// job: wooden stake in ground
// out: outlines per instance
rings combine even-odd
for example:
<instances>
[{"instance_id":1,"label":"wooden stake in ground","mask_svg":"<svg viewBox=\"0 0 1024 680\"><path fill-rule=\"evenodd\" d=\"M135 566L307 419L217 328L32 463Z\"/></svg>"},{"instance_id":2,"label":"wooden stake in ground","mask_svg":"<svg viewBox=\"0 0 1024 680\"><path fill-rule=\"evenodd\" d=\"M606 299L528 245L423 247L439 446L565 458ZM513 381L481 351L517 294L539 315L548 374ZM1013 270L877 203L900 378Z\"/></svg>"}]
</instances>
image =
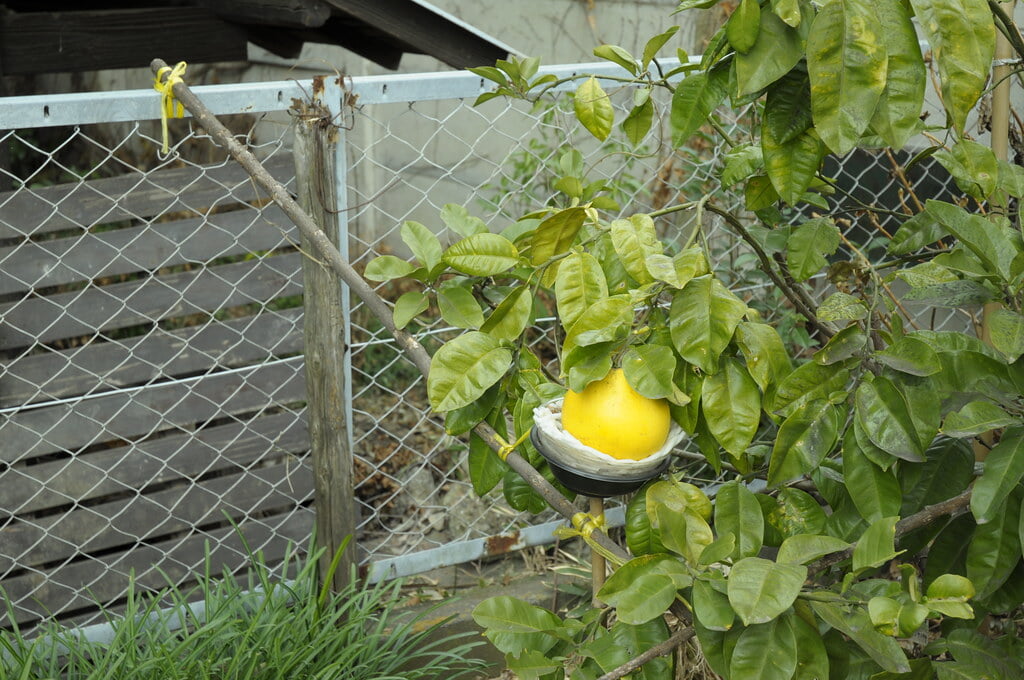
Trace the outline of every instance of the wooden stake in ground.
<instances>
[{"instance_id":1,"label":"wooden stake in ground","mask_svg":"<svg viewBox=\"0 0 1024 680\"><path fill-rule=\"evenodd\" d=\"M591 549L592 575L592 580L593 594L592 599L594 607L600 607L602 606L597 597L598 592L604 584L605 580L607 567L605 558L598 551ZM603 525L604 519L604 504L602 498L592 497L589 502L590 508L590 514L596 522Z\"/></svg>"}]
</instances>

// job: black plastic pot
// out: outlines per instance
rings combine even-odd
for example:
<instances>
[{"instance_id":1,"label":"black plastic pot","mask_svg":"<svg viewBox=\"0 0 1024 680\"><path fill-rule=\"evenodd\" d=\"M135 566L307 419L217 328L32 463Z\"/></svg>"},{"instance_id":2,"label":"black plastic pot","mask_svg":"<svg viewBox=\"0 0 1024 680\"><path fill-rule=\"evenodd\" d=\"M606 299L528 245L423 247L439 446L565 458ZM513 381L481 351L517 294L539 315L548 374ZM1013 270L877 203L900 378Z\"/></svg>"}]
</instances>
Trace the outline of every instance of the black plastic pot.
<instances>
[{"instance_id":1,"label":"black plastic pot","mask_svg":"<svg viewBox=\"0 0 1024 680\"><path fill-rule=\"evenodd\" d=\"M569 489L576 493L595 498L605 498L627 494L637 490L649 480L664 473L670 462L670 457L666 457L657 467L640 475L607 476L582 471L555 460L541 443L535 427L530 436L531 442L548 463L556 479Z\"/></svg>"}]
</instances>

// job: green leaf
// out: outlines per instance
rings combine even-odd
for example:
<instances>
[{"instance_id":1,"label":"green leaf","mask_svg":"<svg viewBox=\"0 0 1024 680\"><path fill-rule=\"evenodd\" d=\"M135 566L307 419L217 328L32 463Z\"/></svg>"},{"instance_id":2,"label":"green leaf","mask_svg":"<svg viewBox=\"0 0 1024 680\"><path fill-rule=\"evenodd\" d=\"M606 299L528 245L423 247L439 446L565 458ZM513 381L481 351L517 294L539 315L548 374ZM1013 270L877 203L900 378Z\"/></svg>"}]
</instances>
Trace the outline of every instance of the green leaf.
<instances>
[{"instance_id":1,"label":"green leaf","mask_svg":"<svg viewBox=\"0 0 1024 680\"><path fill-rule=\"evenodd\" d=\"M798 615L792 618L796 635L797 651L797 666L793 680L823 680L829 677L830 671L830 660L822 637L817 627Z\"/></svg>"},{"instance_id":2,"label":"green leaf","mask_svg":"<svg viewBox=\"0 0 1024 680\"><path fill-rule=\"evenodd\" d=\"M602 342L622 340L628 333L633 317L633 306L629 296L623 294L602 299L589 306L567 331L562 353L569 354L577 346L595 345Z\"/></svg>"},{"instance_id":3,"label":"green leaf","mask_svg":"<svg viewBox=\"0 0 1024 680\"><path fill-rule=\"evenodd\" d=\"M873 522L858 541L854 549L853 558L853 568L854 572L878 567L899 555L902 551L897 552L894 547L895 539L895 526L899 519L898 515L879 519Z\"/></svg>"},{"instance_id":4,"label":"green leaf","mask_svg":"<svg viewBox=\"0 0 1024 680\"><path fill-rule=\"evenodd\" d=\"M531 257L533 265L541 265L552 257L566 252L574 241L586 218L585 208L577 206L556 212L538 225L533 237Z\"/></svg>"},{"instance_id":5,"label":"green leaf","mask_svg":"<svg viewBox=\"0 0 1024 680\"><path fill-rule=\"evenodd\" d=\"M681 290L674 294L670 312L669 324L673 343L682 358L707 373L716 373L719 356L731 341L735 328L747 311L747 306L712 275L704 275L693 279Z\"/></svg>"},{"instance_id":6,"label":"green leaf","mask_svg":"<svg viewBox=\"0 0 1024 680\"><path fill-rule=\"evenodd\" d=\"M824 531L827 521L827 517L818 501L811 495L799 489L786 487L779 490L775 506L769 510L766 516L767 524L776 530L783 539L790 536L803 533L809 533L818 534Z\"/></svg>"},{"instance_id":7,"label":"green leaf","mask_svg":"<svg viewBox=\"0 0 1024 680\"><path fill-rule=\"evenodd\" d=\"M935 217L927 212L921 212L903 222L894 234L888 246L888 253L895 255L901 255L914 252L941 239L946 236L946 231L938 222Z\"/></svg>"},{"instance_id":8,"label":"green leaf","mask_svg":"<svg viewBox=\"0 0 1024 680\"><path fill-rule=\"evenodd\" d=\"M833 364L861 355L866 349L868 336L859 325L850 325L833 335L824 346L813 355L813 361L826 365Z\"/></svg>"},{"instance_id":9,"label":"green leaf","mask_svg":"<svg viewBox=\"0 0 1024 680\"><path fill-rule=\"evenodd\" d=\"M454 232L462 237L467 237L488 231L486 224L480 218L470 215L468 211L464 206L453 203L449 203L444 205L440 213L441 218L445 225Z\"/></svg>"},{"instance_id":10,"label":"green leaf","mask_svg":"<svg viewBox=\"0 0 1024 680\"><path fill-rule=\"evenodd\" d=\"M484 321L482 311L479 304L471 291L465 285L442 285L437 292L438 307L443 320L456 328L471 329L479 328Z\"/></svg>"},{"instance_id":11,"label":"green leaf","mask_svg":"<svg viewBox=\"0 0 1024 680\"><path fill-rule=\"evenodd\" d=\"M763 157L761 147L753 144L743 143L729 149L725 154L721 179L723 187L730 187L752 175L763 168Z\"/></svg>"},{"instance_id":12,"label":"green leaf","mask_svg":"<svg viewBox=\"0 0 1024 680\"><path fill-rule=\"evenodd\" d=\"M814 534L796 534L784 539L779 549L777 561L781 563L804 564L814 561L826 555L845 550L851 545L847 542L831 536Z\"/></svg>"},{"instance_id":13,"label":"green leaf","mask_svg":"<svg viewBox=\"0 0 1024 680\"><path fill-rule=\"evenodd\" d=\"M1012 263L1020 249L1002 229L981 215L970 213L958 206L936 200L927 200L925 209L944 229L959 240L985 263L995 270L1005 282L1013 281Z\"/></svg>"},{"instance_id":14,"label":"green leaf","mask_svg":"<svg viewBox=\"0 0 1024 680\"><path fill-rule=\"evenodd\" d=\"M1021 514L1021 500L1018 493L1010 496L1002 507L1002 511L995 513L989 522L977 526L967 548L966 565L966 575L976 587L979 599L985 598L997 591L1008 579L1021 558L1021 543L1019 533L1019 521Z\"/></svg>"},{"instance_id":15,"label":"green leaf","mask_svg":"<svg viewBox=\"0 0 1024 680\"><path fill-rule=\"evenodd\" d=\"M1005 432L998 444L992 448L985 460L983 473L974 486L971 498L971 510L978 524L984 524L992 520L996 513L1000 512L1008 496L1019 484L1024 475L1024 428L1018 427Z\"/></svg>"},{"instance_id":16,"label":"green leaf","mask_svg":"<svg viewBox=\"0 0 1024 680\"><path fill-rule=\"evenodd\" d=\"M825 4L818 12L807 40L807 65L811 86L811 104L815 125L824 143L837 155L845 154L855 147L871 120L885 85L888 60L885 43L879 34L880 22L873 5L863 0L835 0Z\"/></svg>"},{"instance_id":17,"label":"green leaf","mask_svg":"<svg viewBox=\"0 0 1024 680\"><path fill-rule=\"evenodd\" d=\"M640 104L633 107L625 119L621 122L621 127L630 143L634 146L639 146L644 140L651 128L653 122L655 110L652 100L646 99Z\"/></svg>"},{"instance_id":18,"label":"green leaf","mask_svg":"<svg viewBox=\"0 0 1024 680\"><path fill-rule=\"evenodd\" d=\"M403 329L410 321L421 313L427 310L429 303L429 299L427 295L420 291L408 291L400 296L395 303L393 311L393 318L396 328Z\"/></svg>"},{"instance_id":19,"label":"green leaf","mask_svg":"<svg viewBox=\"0 0 1024 680\"><path fill-rule=\"evenodd\" d=\"M676 362L675 354L670 347L649 344L630 347L623 356L621 366L628 382L633 389L643 396L652 399L668 398L674 391L673 377L675 372Z\"/></svg>"},{"instance_id":20,"label":"green leaf","mask_svg":"<svg viewBox=\"0 0 1024 680\"><path fill-rule=\"evenodd\" d=\"M901 604L894 599L887 597L876 596L869 600L867 609L872 624L876 630L883 634L895 637L898 631L898 623Z\"/></svg>"},{"instance_id":21,"label":"green leaf","mask_svg":"<svg viewBox=\"0 0 1024 680\"><path fill-rule=\"evenodd\" d=\"M672 144L677 148L685 145L693 134L701 127L712 113L726 98L728 83L728 72L723 69L714 69L708 72L701 72L690 75L677 85L672 98L670 120L672 131Z\"/></svg>"},{"instance_id":22,"label":"green leaf","mask_svg":"<svg viewBox=\"0 0 1024 680\"><path fill-rule=\"evenodd\" d=\"M694 277L707 274L709 270L707 262L702 249L697 246L683 250L672 257L656 252L647 256L645 263L648 273L656 280L667 283L674 288L681 289Z\"/></svg>"},{"instance_id":23,"label":"green leaf","mask_svg":"<svg viewBox=\"0 0 1024 680\"><path fill-rule=\"evenodd\" d=\"M727 596L706 580L698 578L693 582L692 603L694 613L704 627L710 630L721 631L731 630L735 618L735 614L730 605Z\"/></svg>"},{"instance_id":24,"label":"green leaf","mask_svg":"<svg viewBox=\"0 0 1024 680\"><path fill-rule=\"evenodd\" d=\"M964 405L960 410L949 413L943 421L942 432L949 437L964 438L970 438L989 431L1020 423L1019 419L1011 416L999 406L990 401L973 401Z\"/></svg>"},{"instance_id":25,"label":"green leaf","mask_svg":"<svg viewBox=\"0 0 1024 680\"><path fill-rule=\"evenodd\" d=\"M594 256L587 252L571 253L560 263L555 281L555 290L558 314L564 328L570 328L589 307L598 301L608 297L608 290L605 276L600 264Z\"/></svg>"},{"instance_id":26,"label":"green leaf","mask_svg":"<svg viewBox=\"0 0 1024 680\"><path fill-rule=\"evenodd\" d=\"M747 557L735 563L730 572L728 582L728 598L733 609L746 626L766 623L776 618L792 605L799 593L807 576L807 569L804 565L780 564L758 557Z\"/></svg>"},{"instance_id":27,"label":"green leaf","mask_svg":"<svg viewBox=\"0 0 1024 680\"><path fill-rule=\"evenodd\" d=\"M691 585L692 579L684 566L677 558L664 554L640 556L631 560L615 571L597 593L600 600L616 608L619 620L634 625L644 623L662 615L676 598L677 589Z\"/></svg>"},{"instance_id":28,"label":"green leaf","mask_svg":"<svg viewBox=\"0 0 1024 680\"><path fill-rule=\"evenodd\" d=\"M669 630L663 619L657 618L639 625L630 625L619 621L612 625L608 633L597 637L580 652L584 655L592 657L605 672L610 672L652 647L667 640L669 636ZM656 658L642 666L632 674L638 680L666 680L672 675L672 664L668 658Z\"/></svg>"},{"instance_id":29,"label":"green leaf","mask_svg":"<svg viewBox=\"0 0 1024 680\"><path fill-rule=\"evenodd\" d=\"M915 15L937 61L941 86L942 99L952 125L959 133L963 132L968 114L977 101L987 82L994 53L996 33L992 15L985 0L911 0Z\"/></svg>"},{"instance_id":30,"label":"green leaf","mask_svg":"<svg viewBox=\"0 0 1024 680\"><path fill-rule=\"evenodd\" d=\"M1000 160L999 163L999 188L1014 198L1019 198L1024 197L1024 167L1016 164Z\"/></svg>"},{"instance_id":31,"label":"green leaf","mask_svg":"<svg viewBox=\"0 0 1024 680\"><path fill-rule=\"evenodd\" d=\"M471 480L475 493L479 496L483 496L493 489L503 477L507 468L506 464L500 459L495 451L476 433L472 432L470 436L470 442L468 464Z\"/></svg>"},{"instance_id":32,"label":"green leaf","mask_svg":"<svg viewBox=\"0 0 1024 680\"><path fill-rule=\"evenodd\" d=\"M913 336L904 336L890 346L875 354L875 359L880 363L897 371L911 375L924 377L938 373L942 368L937 352L924 341Z\"/></svg>"},{"instance_id":33,"label":"green leaf","mask_svg":"<svg viewBox=\"0 0 1024 680\"><path fill-rule=\"evenodd\" d=\"M794 28L798 27L801 23L802 17L799 0L771 0L770 4L773 12L788 25Z\"/></svg>"},{"instance_id":34,"label":"green leaf","mask_svg":"<svg viewBox=\"0 0 1024 680\"><path fill-rule=\"evenodd\" d=\"M612 356L617 350L617 344L613 342L604 342L596 344L573 348L569 353L563 355L561 366L562 375L567 376L566 383L569 389L578 392L582 391L590 382L604 378L612 368Z\"/></svg>"},{"instance_id":35,"label":"green leaf","mask_svg":"<svg viewBox=\"0 0 1024 680\"><path fill-rule=\"evenodd\" d=\"M820 463L835 447L843 418L837 408L825 399L813 399L803 403L792 412L781 425L775 440L769 465L768 484L774 487L814 471Z\"/></svg>"},{"instance_id":36,"label":"green leaf","mask_svg":"<svg viewBox=\"0 0 1024 680\"><path fill-rule=\"evenodd\" d=\"M924 603L932 610L946 616L969 619L974 618L973 608L966 602L975 596L975 588L969 579L960 575L948 573L939 576L928 586Z\"/></svg>"},{"instance_id":37,"label":"green leaf","mask_svg":"<svg viewBox=\"0 0 1024 680\"><path fill-rule=\"evenodd\" d=\"M648 256L662 253L662 246L656 235L653 219L648 214L635 214L626 219L614 220L609 227L614 248L629 275L641 285L654 281L646 268L646 260Z\"/></svg>"},{"instance_id":38,"label":"green leaf","mask_svg":"<svg viewBox=\"0 0 1024 680\"><path fill-rule=\"evenodd\" d=\"M642 69L646 70L648 66L655 57L657 53L676 33L679 29L679 26L673 26L665 31L649 39L644 48L641 63Z\"/></svg>"},{"instance_id":39,"label":"green leaf","mask_svg":"<svg viewBox=\"0 0 1024 680\"><path fill-rule=\"evenodd\" d=\"M744 188L745 207L751 211L756 211L773 207L780 198L771 181L766 175L756 175L748 180Z\"/></svg>"},{"instance_id":40,"label":"green leaf","mask_svg":"<svg viewBox=\"0 0 1024 680\"><path fill-rule=\"evenodd\" d=\"M448 248L443 257L444 263L460 272L474 276L491 276L505 272L519 263L519 254L514 244L502 236L490 233L479 233L458 241Z\"/></svg>"},{"instance_id":41,"label":"green leaf","mask_svg":"<svg viewBox=\"0 0 1024 680\"><path fill-rule=\"evenodd\" d=\"M514 340L520 336L529 322L533 304L533 296L529 287L524 285L512 289L497 307L493 310L484 323L480 326L480 330L500 340Z\"/></svg>"},{"instance_id":42,"label":"green leaf","mask_svg":"<svg viewBox=\"0 0 1024 680\"><path fill-rule=\"evenodd\" d=\"M721 371L708 376L705 380L702 393L702 410L709 429L714 437L725 450L735 456L741 456L752 441L760 422L761 400L757 385L744 366L733 358L725 361Z\"/></svg>"},{"instance_id":43,"label":"green leaf","mask_svg":"<svg viewBox=\"0 0 1024 680\"><path fill-rule=\"evenodd\" d=\"M508 667L516 673L516 677L520 680L541 680L543 676L563 667L563 662L550 659L540 652L533 649L525 649L517 656L509 654L506 658Z\"/></svg>"},{"instance_id":44,"label":"green leaf","mask_svg":"<svg viewBox=\"0 0 1024 680\"><path fill-rule=\"evenodd\" d=\"M506 373L512 362L512 355L509 349L501 347L498 340L478 331L470 331L446 343L433 355L427 382L428 394L432 409L440 413L464 406L477 399Z\"/></svg>"},{"instance_id":45,"label":"green leaf","mask_svg":"<svg viewBox=\"0 0 1024 680\"><path fill-rule=\"evenodd\" d=\"M547 502L515 471L511 468L506 468L502 484L502 494L509 506L515 510L535 514L542 512L548 507Z\"/></svg>"},{"instance_id":46,"label":"green leaf","mask_svg":"<svg viewBox=\"0 0 1024 680\"><path fill-rule=\"evenodd\" d=\"M733 480L721 486L716 497L714 514L716 531L719 535L732 534L735 538L735 546L731 556L735 560L757 555L762 547L764 528L764 521L760 506L754 493L737 481Z\"/></svg>"},{"instance_id":47,"label":"green leaf","mask_svg":"<svg viewBox=\"0 0 1024 680\"><path fill-rule=\"evenodd\" d=\"M575 92L574 103L574 110L577 118L584 127L598 140L603 141L609 136L614 122L614 111L609 98L594 76L592 76L580 84Z\"/></svg>"},{"instance_id":48,"label":"green leaf","mask_svg":"<svg viewBox=\"0 0 1024 680\"><path fill-rule=\"evenodd\" d=\"M788 241L787 263L796 281L805 281L827 265L826 256L835 253L840 243L840 234L836 225L829 218L817 218L804 223L793 229Z\"/></svg>"},{"instance_id":49,"label":"green leaf","mask_svg":"<svg viewBox=\"0 0 1024 680\"><path fill-rule=\"evenodd\" d=\"M517 633L549 633L561 631L563 625L561 619L550 611L509 596L496 596L484 600L473 609L472 616L477 624L489 631Z\"/></svg>"},{"instance_id":50,"label":"green leaf","mask_svg":"<svg viewBox=\"0 0 1024 680\"><path fill-rule=\"evenodd\" d=\"M768 7L763 7L757 39L748 52L735 54L735 67L738 95L742 96L755 93L772 84L791 70L804 57L804 49L800 33L782 20Z\"/></svg>"},{"instance_id":51,"label":"green leaf","mask_svg":"<svg viewBox=\"0 0 1024 680\"><path fill-rule=\"evenodd\" d=\"M617 64L621 66L632 75L638 75L639 71L635 58L625 49L617 45L603 44L593 49L593 54L598 57Z\"/></svg>"},{"instance_id":52,"label":"green leaf","mask_svg":"<svg viewBox=\"0 0 1024 680\"><path fill-rule=\"evenodd\" d=\"M632 554L638 556L656 553L663 553L667 551L661 540L659 531L652 526L647 510L647 496L646 491L649 486L633 495L626 508L626 540L627 546Z\"/></svg>"},{"instance_id":53,"label":"green leaf","mask_svg":"<svg viewBox=\"0 0 1024 680\"><path fill-rule=\"evenodd\" d=\"M364 277L371 281L382 282L404 277L409 275L417 269L415 265L392 255L384 255L373 259L366 266L364 273Z\"/></svg>"},{"instance_id":54,"label":"green leaf","mask_svg":"<svg viewBox=\"0 0 1024 680\"><path fill-rule=\"evenodd\" d=\"M979 305L989 301L993 298L991 291L983 285L973 280L959 280L951 282L935 284L913 289L903 295L903 300L910 302L919 302L938 307L956 308L974 305Z\"/></svg>"},{"instance_id":55,"label":"green leaf","mask_svg":"<svg viewBox=\"0 0 1024 680\"><path fill-rule=\"evenodd\" d=\"M742 0L729 18L726 27L726 36L733 48L740 53L746 53L754 46L759 32L761 12L757 0Z\"/></svg>"},{"instance_id":56,"label":"green leaf","mask_svg":"<svg viewBox=\"0 0 1024 680\"><path fill-rule=\"evenodd\" d=\"M825 148L815 129L809 128L784 143L774 137L766 123L762 128L761 145L766 173L779 196L790 205L795 205L801 200L814 178L824 156Z\"/></svg>"},{"instance_id":57,"label":"green leaf","mask_svg":"<svg viewBox=\"0 0 1024 680\"><path fill-rule=\"evenodd\" d=\"M419 262L429 271L441 262L442 248L439 240L428 228L419 222L411 221L405 221L401 228L401 237L403 241L410 249Z\"/></svg>"},{"instance_id":58,"label":"green leaf","mask_svg":"<svg viewBox=\"0 0 1024 680\"><path fill-rule=\"evenodd\" d=\"M958 140L949 151L943 150L936 152L934 156L956 181L958 188L982 202L995 192L999 178L999 164L995 155L990 148L969 140Z\"/></svg>"},{"instance_id":59,"label":"green leaf","mask_svg":"<svg viewBox=\"0 0 1024 680\"><path fill-rule=\"evenodd\" d=\"M811 126L813 121L810 106L810 81L806 70L798 67L792 70L768 90L765 106L764 119L764 129L768 130L772 139L779 145L786 144L794 140Z\"/></svg>"},{"instance_id":60,"label":"green leaf","mask_svg":"<svg viewBox=\"0 0 1024 680\"><path fill-rule=\"evenodd\" d=\"M762 391L766 392L771 385L781 380L792 371L792 364L781 337L776 329L768 324L749 322L740 322L735 329L735 340L744 357L748 371Z\"/></svg>"},{"instance_id":61,"label":"green leaf","mask_svg":"<svg viewBox=\"0 0 1024 680\"><path fill-rule=\"evenodd\" d=\"M849 428L844 440L843 455L843 473L848 491L861 516L869 522L874 522L885 517L899 515L902 494L896 475L891 471L883 470L866 457L856 443L853 428Z\"/></svg>"},{"instance_id":62,"label":"green leaf","mask_svg":"<svg viewBox=\"0 0 1024 680\"><path fill-rule=\"evenodd\" d=\"M891 381L880 376L871 381L864 381L858 386L855 397L855 416L863 431L875 445L895 456L912 462L922 460L925 449L931 440L918 432L911 411L911 407L905 395L901 393Z\"/></svg>"},{"instance_id":63,"label":"green leaf","mask_svg":"<svg viewBox=\"0 0 1024 680\"><path fill-rule=\"evenodd\" d=\"M833 392L845 389L850 373L846 363L823 365L813 361L809 361L799 366L786 376L778 385L771 401L771 411L787 416L807 402L816 399L827 399Z\"/></svg>"},{"instance_id":64,"label":"green leaf","mask_svg":"<svg viewBox=\"0 0 1024 680\"><path fill-rule=\"evenodd\" d=\"M1008 363L1014 363L1024 352L1024 316L1009 309L1001 308L995 310L988 315L987 319L989 334L992 345L1006 357Z\"/></svg>"},{"instance_id":65,"label":"green leaf","mask_svg":"<svg viewBox=\"0 0 1024 680\"><path fill-rule=\"evenodd\" d=\"M879 17L879 32L887 53L886 81L869 127L894 149L901 149L921 127L920 115L922 109L926 84L926 71L917 34L907 5L899 0L878 0L872 3Z\"/></svg>"},{"instance_id":66,"label":"green leaf","mask_svg":"<svg viewBox=\"0 0 1024 680\"><path fill-rule=\"evenodd\" d=\"M732 653L729 676L730 680L789 680L795 672L797 663L797 646L793 618L791 613L769 622L748 627L741 633Z\"/></svg>"},{"instance_id":67,"label":"green leaf","mask_svg":"<svg viewBox=\"0 0 1024 680\"><path fill-rule=\"evenodd\" d=\"M861 611L847 610L836 604L823 602L812 601L811 606L817 615L829 625L849 637L879 665L885 670L894 673L908 673L911 669L904 653L895 639L881 634L872 627L870 619Z\"/></svg>"},{"instance_id":68,"label":"green leaf","mask_svg":"<svg viewBox=\"0 0 1024 680\"><path fill-rule=\"evenodd\" d=\"M858 298L843 292L837 292L827 297L817 310L818 319L825 321L855 321L865 319L868 315L868 310L864 302Z\"/></svg>"}]
</instances>

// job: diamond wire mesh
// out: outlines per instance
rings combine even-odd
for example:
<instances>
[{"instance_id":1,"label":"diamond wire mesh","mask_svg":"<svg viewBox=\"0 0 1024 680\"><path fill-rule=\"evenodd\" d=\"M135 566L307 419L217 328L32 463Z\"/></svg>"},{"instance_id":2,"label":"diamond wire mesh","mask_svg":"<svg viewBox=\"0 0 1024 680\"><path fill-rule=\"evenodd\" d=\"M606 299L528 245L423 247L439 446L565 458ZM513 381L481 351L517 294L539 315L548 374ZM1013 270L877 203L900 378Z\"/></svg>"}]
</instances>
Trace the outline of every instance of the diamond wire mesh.
<instances>
[{"instance_id":1,"label":"diamond wire mesh","mask_svg":"<svg viewBox=\"0 0 1024 680\"><path fill-rule=\"evenodd\" d=\"M1 139L12 151L3 179L13 188L0 195L0 498L0 582L25 621L51 613L91 621L90 599L116 603L131 571L139 584L157 587L200 566L206 541L216 559L238 566L246 549L225 515L237 523L250 548L273 554L285 539L304 543L312 527L301 346L301 284L294 228L203 135L175 122L176 154L161 160L152 122L8 132ZM497 229L552 199L559 156L572 144L583 151L590 179L608 178L625 213L652 211L718 191L719 147L699 139L686 150L672 151L664 99L652 131L637 150L619 143L598 144L576 124L569 98L538 108L495 100L477 108L460 99L365 106L354 113L354 128L347 134L350 254L357 268L378 254L403 251L397 232L405 219L421 221L451 243L437 214L447 202L461 203ZM355 300L352 307L352 438L361 518L358 538L364 562L442 547L545 520L511 512L496 491L478 500L468 481L466 449L428 409L424 381ZM748 249L705 212L706 241L719 272L769 318L792 318ZM833 177L863 200L897 190L884 157L866 154L835 163ZM259 139L251 136L251 118L239 117L234 127L282 180L293 176L285 127L262 126ZM660 218L659 227L676 245L694 230L693 211ZM918 165L922 197L942 194L949 181L932 166ZM432 350L454 331L437 322L420 328L421 341ZM550 360L550 325L541 324L531 344ZM855 242L863 242L863 218L854 214L844 228ZM725 124L738 140L752 111ZM715 474L696 462L688 473L710 483ZM936 328L963 322L952 315L928 320ZM621 114L630 92L614 94ZM393 300L402 288L388 285L381 291Z\"/></svg>"}]
</instances>

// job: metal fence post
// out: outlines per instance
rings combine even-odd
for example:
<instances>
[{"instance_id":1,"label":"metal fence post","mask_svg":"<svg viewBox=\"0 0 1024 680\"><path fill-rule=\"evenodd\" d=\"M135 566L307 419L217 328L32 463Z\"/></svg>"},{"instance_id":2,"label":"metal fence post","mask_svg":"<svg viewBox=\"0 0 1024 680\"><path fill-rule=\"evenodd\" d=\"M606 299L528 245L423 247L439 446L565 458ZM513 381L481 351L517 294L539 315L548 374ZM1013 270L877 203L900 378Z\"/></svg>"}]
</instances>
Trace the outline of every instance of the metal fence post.
<instances>
[{"instance_id":1,"label":"metal fence post","mask_svg":"<svg viewBox=\"0 0 1024 680\"><path fill-rule=\"evenodd\" d=\"M313 468L317 547L325 550L320 559L321 579L325 577L334 556L355 532L355 509L353 487L353 461L349 442L346 397L350 393L345 371L345 312L347 298L334 275L311 255L314 250L303 238L304 330L310 441ZM325 77L314 80L313 102L296 103L297 121L294 146L298 203L313 217L335 245L341 246L336 174L336 154L341 140L330 111L322 102L331 102L324 88ZM331 581L332 588L338 591L348 582L355 557L354 546L344 551Z\"/></svg>"}]
</instances>

